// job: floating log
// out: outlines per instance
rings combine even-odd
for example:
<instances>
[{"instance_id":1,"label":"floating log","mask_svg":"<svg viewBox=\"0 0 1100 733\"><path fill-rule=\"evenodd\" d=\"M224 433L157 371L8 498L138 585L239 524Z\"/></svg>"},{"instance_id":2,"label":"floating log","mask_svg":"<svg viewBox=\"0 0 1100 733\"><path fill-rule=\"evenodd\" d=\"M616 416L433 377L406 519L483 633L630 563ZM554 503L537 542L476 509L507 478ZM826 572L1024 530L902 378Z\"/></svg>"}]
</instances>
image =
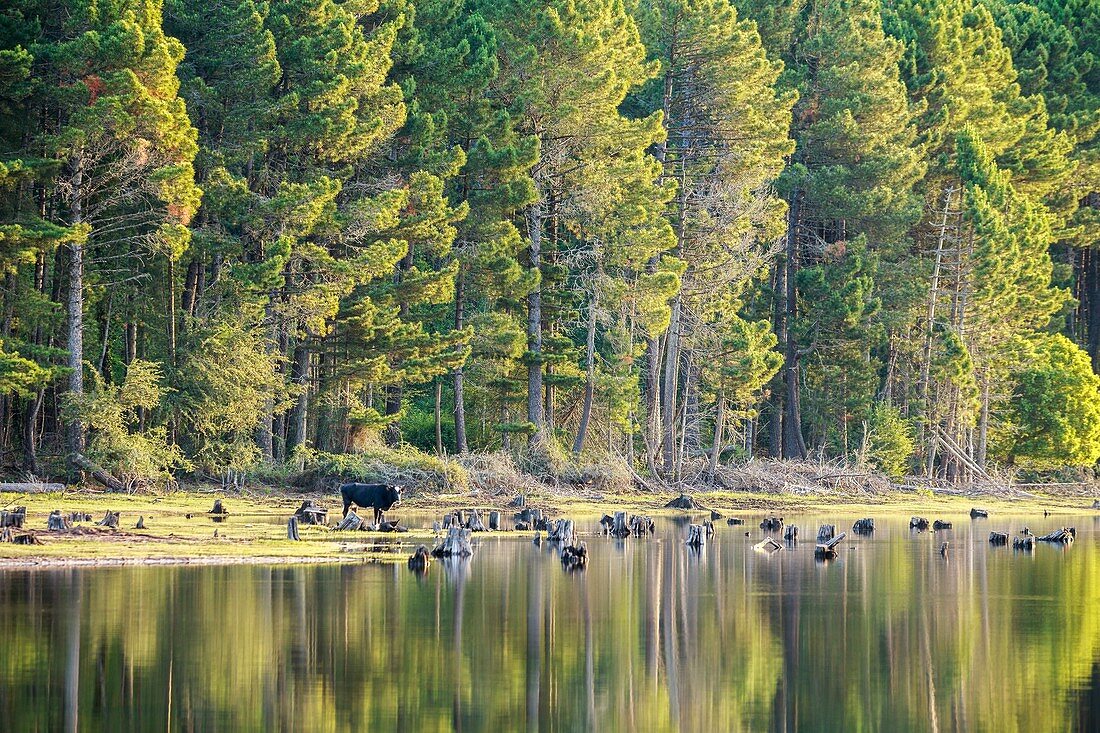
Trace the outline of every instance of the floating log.
<instances>
[{"instance_id":1,"label":"floating log","mask_svg":"<svg viewBox=\"0 0 1100 733\"><path fill-rule=\"evenodd\" d=\"M216 499L213 505L212 509L207 512L208 514L221 515L227 515L229 512L225 508L221 499Z\"/></svg>"},{"instance_id":2,"label":"floating log","mask_svg":"<svg viewBox=\"0 0 1100 733\"><path fill-rule=\"evenodd\" d=\"M365 524L355 511L351 510L333 529L337 531L352 531L365 529Z\"/></svg>"},{"instance_id":3,"label":"floating log","mask_svg":"<svg viewBox=\"0 0 1100 733\"><path fill-rule=\"evenodd\" d=\"M735 517L730 517L732 518L727 519L727 525L731 526L742 525L744 524L744 519Z\"/></svg>"},{"instance_id":4,"label":"floating log","mask_svg":"<svg viewBox=\"0 0 1100 733\"><path fill-rule=\"evenodd\" d=\"M817 543L822 544L827 543L833 539L836 535L835 525L830 525L826 524L820 526L817 535Z\"/></svg>"},{"instance_id":5,"label":"floating log","mask_svg":"<svg viewBox=\"0 0 1100 733\"><path fill-rule=\"evenodd\" d=\"M300 541L301 539L299 533L299 520L297 515L293 515L288 519L287 528L287 535L289 540L296 541Z\"/></svg>"},{"instance_id":6,"label":"floating log","mask_svg":"<svg viewBox=\"0 0 1100 733\"><path fill-rule=\"evenodd\" d=\"M23 528L26 517L26 506L19 506L9 510L0 511L0 527L8 527Z\"/></svg>"},{"instance_id":7,"label":"floating log","mask_svg":"<svg viewBox=\"0 0 1100 733\"><path fill-rule=\"evenodd\" d=\"M784 540L790 543L794 543L798 541L799 529L797 525L788 525L784 531Z\"/></svg>"},{"instance_id":8,"label":"floating log","mask_svg":"<svg viewBox=\"0 0 1100 733\"><path fill-rule=\"evenodd\" d=\"M501 515L499 511L489 511L489 530L494 531L500 531L500 523Z\"/></svg>"},{"instance_id":9,"label":"floating log","mask_svg":"<svg viewBox=\"0 0 1100 733\"><path fill-rule=\"evenodd\" d=\"M551 542L560 543L563 545L571 545L575 544L575 536L574 521L565 519L558 519L547 533L547 540Z\"/></svg>"},{"instance_id":10,"label":"floating log","mask_svg":"<svg viewBox=\"0 0 1100 733\"><path fill-rule=\"evenodd\" d=\"M846 537L846 533L842 532L840 534L833 537L827 541L822 543L818 543L815 548L815 557L822 558L836 558L836 546Z\"/></svg>"},{"instance_id":11,"label":"floating log","mask_svg":"<svg viewBox=\"0 0 1100 733\"><path fill-rule=\"evenodd\" d=\"M689 527L688 535L685 543L689 546L699 548L706 544L706 533L703 525L691 524Z\"/></svg>"},{"instance_id":12,"label":"floating log","mask_svg":"<svg viewBox=\"0 0 1100 733\"><path fill-rule=\"evenodd\" d=\"M989 518L989 511L984 509L976 508L972 508L970 511L971 518Z\"/></svg>"},{"instance_id":13,"label":"floating log","mask_svg":"<svg viewBox=\"0 0 1100 733\"><path fill-rule=\"evenodd\" d=\"M760 523L760 528L766 531L779 531L783 526L783 518L779 517L767 517Z\"/></svg>"},{"instance_id":14,"label":"floating log","mask_svg":"<svg viewBox=\"0 0 1100 733\"><path fill-rule=\"evenodd\" d=\"M863 518L856 521L853 526L853 532L857 534L870 534L874 532L875 528L873 518L867 517L869 518Z\"/></svg>"},{"instance_id":15,"label":"floating log","mask_svg":"<svg viewBox=\"0 0 1100 733\"><path fill-rule=\"evenodd\" d=\"M570 545L562 548L561 555L561 560L564 569L571 571L582 569L587 566L588 556L586 544L582 542L578 545Z\"/></svg>"},{"instance_id":16,"label":"floating log","mask_svg":"<svg viewBox=\"0 0 1100 733\"><path fill-rule=\"evenodd\" d=\"M1036 540L1034 536L1015 537L1013 540L1013 546L1014 550L1030 551L1034 549Z\"/></svg>"},{"instance_id":17,"label":"floating log","mask_svg":"<svg viewBox=\"0 0 1100 733\"><path fill-rule=\"evenodd\" d=\"M935 520L932 527L934 531L937 531L952 528L952 523L939 520Z\"/></svg>"},{"instance_id":18,"label":"floating log","mask_svg":"<svg viewBox=\"0 0 1100 733\"><path fill-rule=\"evenodd\" d=\"M452 526L448 531L446 538L432 550L431 554L436 557L462 557L472 555L472 548L470 540L472 533L469 529Z\"/></svg>"},{"instance_id":19,"label":"floating log","mask_svg":"<svg viewBox=\"0 0 1100 733\"><path fill-rule=\"evenodd\" d=\"M323 525L327 524L327 516L328 510L317 505L311 500L304 500L301 505L294 515L297 519L299 524L316 525Z\"/></svg>"},{"instance_id":20,"label":"floating log","mask_svg":"<svg viewBox=\"0 0 1100 733\"><path fill-rule=\"evenodd\" d=\"M782 545L773 538L767 537L762 541L753 546L753 550L771 553L782 549Z\"/></svg>"},{"instance_id":21,"label":"floating log","mask_svg":"<svg viewBox=\"0 0 1100 733\"><path fill-rule=\"evenodd\" d=\"M89 460L84 456L80 454L71 454L68 458L70 464L79 469L88 473L98 482L111 490L120 492L126 490L126 486L122 481L108 473L103 469Z\"/></svg>"},{"instance_id":22,"label":"floating log","mask_svg":"<svg viewBox=\"0 0 1100 733\"><path fill-rule=\"evenodd\" d=\"M14 482L2 482L0 485L0 492L23 493L56 493L65 491L66 487L65 484L59 483Z\"/></svg>"},{"instance_id":23,"label":"floating log","mask_svg":"<svg viewBox=\"0 0 1100 733\"><path fill-rule=\"evenodd\" d=\"M96 526L101 526L113 529L117 529L119 525L120 513L118 512L113 512L108 510L105 514L104 518L98 522L96 522Z\"/></svg>"},{"instance_id":24,"label":"floating log","mask_svg":"<svg viewBox=\"0 0 1100 733\"><path fill-rule=\"evenodd\" d=\"M67 518L58 510L54 510L48 517L47 522L47 531L66 531L71 529L71 524Z\"/></svg>"},{"instance_id":25,"label":"floating log","mask_svg":"<svg viewBox=\"0 0 1100 733\"><path fill-rule=\"evenodd\" d=\"M910 519L910 529L916 529L922 531L927 530L930 525L929 521L925 518L915 516Z\"/></svg>"},{"instance_id":26,"label":"floating log","mask_svg":"<svg viewBox=\"0 0 1100 733\"><path fill-rule=\"evenodd\" d=\"M666 503L665 508L689 510L708 510L707 508L696 501L688 494L681 493L680 496Z\"/></svg>"},{"instance_id":27,"label":"floating log","mask_svg":"<svg viewBox=\"0 0 1100 733\"><path fill-rule=\"evenodd\" d=\"M989 535L989 543L993 545L1007 545L1009 534L1004 532L991 531Z\"/></svg>"},{"instance_id":28,"label":"floating log","mask_svg":"<svg viewBox=\"0 0 1100 733\"><path fill-rule=\"evenodd\" d=\"M144 517L139 515L139 519L134 528L139 529L145 530Z\"/></svg>"},{"instance_id":29,"label":"floating log","mask_svg":"<svg viewBox=\"0 0 1100 733\"><path fill-rule=\"evenodd\" d=\"M465 526L473 532L483 532L488 531L476 509L472 509L469 513Z\"/></svg>"},{"instance_id":30,"label":"floating log","mask_svg":"<svg viewBox=\"0 0 1100 733\"><path fill-rule=\"evenodd\" d=\"M711 510L710 515L711 521L717 521L721 519L722 515L718 512L714 510Z\"/></svg>"},{"instance_id":31,"label":"floating log","mask_svg":"<svg viewBox=\"0 0 1100 733\"><path fill-rule=\"evenodd\" d=\"M421 573L427 570L431 560L431 555L428 549L425 545L419 545L413 554L408 558L408 565L409 569Z\"/></svg>"},{"instance_id":32,"label":"floating log","mask_svg":"<svg viewBox=\"0 0 1100 733\"><path fill-rule=\"evenodd\" d=\"M1067 544L1072 543L1075 538L1075 528L1064 527L1048 534L1037 538L1038 541Z\"/></svg>"}]
</instances>

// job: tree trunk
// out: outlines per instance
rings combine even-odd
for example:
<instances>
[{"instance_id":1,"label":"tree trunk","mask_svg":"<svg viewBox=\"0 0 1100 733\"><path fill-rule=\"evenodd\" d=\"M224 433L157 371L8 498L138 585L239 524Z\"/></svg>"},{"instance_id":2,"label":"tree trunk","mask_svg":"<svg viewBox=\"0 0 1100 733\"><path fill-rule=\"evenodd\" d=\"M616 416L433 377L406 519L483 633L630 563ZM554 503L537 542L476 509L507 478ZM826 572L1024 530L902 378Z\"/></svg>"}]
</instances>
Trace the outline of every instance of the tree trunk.
<instances>
[{"instance_id":1,"label":"tree trunk","mask_svg":"<svg viewBox=\"0 0 1100 733\"><path fill-rule=\"evenodd\" d=\"M443 452L442 427L441 420L442 380L437 378L435 381L434 416L435 438L435 446L436 454L441 456Z\"/></svg>"},{"instance_id":2,"label":"tree trunk","mask_svg":"<svg viewBox=\"0 0 1100 733\"><path fill-rule=\"evenodd\" d=\"M725 422L726 400L724 393L720 391L717 402L717 412L716 416L713 442L709 457L708 474L709 481L713 483L720 455L725 429Z\"/></svg>"},{"instance_id":3,"label":"tree trunk","mask_svg":"<svg viewBox=\"0 0 1100 733\"><path fill-rule=\"evenodd\" d=\"M309 369L312 350L309 345L308 337L302 337L295 346L291 375L292 382L299 390L299 394L291 411L285 451L288 458L300 446L305 447L307 442L307 430L310 380L309 375Z\"/></svg>"},{"instance_id":4,"label":"tree trunk","mask_svg":"<svg viewBox=\"0 0 1100 733\"><path fill-rule=\"evenodd\" d=\"M597 286L593 283L593 289L589 301L586 343L586 380L583 407L577 434L573 449L574 454L579 457L582 453L591 415L594 393L595 365L595 343L597 300Z\"/></svg>"},{"instance_id":5,"label":"tree trunk","mask_svg":"<svg viewBox=\"0 0 1100 733\"><path fill-rule=\"evenodd\" d=\"M464 377L463 366L459 365L454 371L453 376L453 410L455 430L455 452L461 455L468 453L465 412L464 391ZM464 317L465 299L464 275L460 269L455 282L455 330L460 330L465 327Z\"/></svg>"},{"instance_id":6,"label":"tree trunk","mask_svg":"<svg viewBox=\"0 0 1100 733\"><path fill-rule=\"evenodd\" d=\"M528 295L528 374L527 419L535 428L529 439L529 444L533 447L540 446L544 440L543 429L543 389L541 287L541 281ZM539 271L543 220L542 203L537 201L529 207L527 212L530 246L530 266L532 270Z\"/></svg>"},{"instance_id":7,"label":"tree trunk","mask_svg":"<svg viewBox=\"0 0 1100 733\"><path fill-rule=\"evenodd\" d=\"M85 243L80 235L69 241L68 293L67 304L68 328L67 334L68 364L69 369L68 390L71 395L79 397L84 394L83 365L83 286ZM71 224L75 227L84 223L82 190L84 173L84 163L82 151L78 151L72 179L73 198L71 212ZM84 449L84 427L80 418L73 418L68 426L67 448L71 454L81 454Z\"/></svg>"},{"instance_id":8,"label":"tree trunk","mask_svg":"<svg viewBox=\"0 0 1100 733\"><path fill-rule=\"evenodd\" d=\"M802 432L800 402L799 367L799 347L792 328L797 306L797 282L799 247L798 234L800 225L801 191L795 188L791 196L787 242L785 289L785 358L784 369L786 409L783 422L783 457L803 459L808 455Z\"/></svg>"}]
</instances>

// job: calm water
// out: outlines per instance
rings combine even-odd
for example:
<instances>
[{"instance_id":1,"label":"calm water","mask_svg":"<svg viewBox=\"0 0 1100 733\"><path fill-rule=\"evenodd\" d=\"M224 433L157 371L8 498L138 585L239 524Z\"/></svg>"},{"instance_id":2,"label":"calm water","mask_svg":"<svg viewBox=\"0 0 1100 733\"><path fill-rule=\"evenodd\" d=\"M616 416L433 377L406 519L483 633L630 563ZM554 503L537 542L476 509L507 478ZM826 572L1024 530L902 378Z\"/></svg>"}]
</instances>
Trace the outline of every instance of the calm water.
<instances>
[{"instance_id":1,"label":"calm water","mask_svg":"<svg viewBox=\"0 0 1100 733\"><path fill-rule=\"evenodd\" d=\"M1066 520L996 517L987 521L952 514L953 531L911 534L905 517L876 517L877 534L845 540L837 561L816 563L810 541L768 557L750 548L761 537L756 516L743 528L720 525L712 543L699 554L682 545L684 527L666 519L650 541L588 538L592 560L587 572L566 575L553 552L524 540L485 538L469 563L433 566L422 579L403 566L150 568L0 572L0 730L98 730L619 731L1100 731L1100 516L1074 517L1079 540L1067 550L1043 545L1028 555L986 544L990 528L1017 530L1026 523L1041 534ZM849 531L854 515L788 517L807 537L825 520ZM952 546L946 561L937 551L945 538Z\"/></svg>"}]
</instances>

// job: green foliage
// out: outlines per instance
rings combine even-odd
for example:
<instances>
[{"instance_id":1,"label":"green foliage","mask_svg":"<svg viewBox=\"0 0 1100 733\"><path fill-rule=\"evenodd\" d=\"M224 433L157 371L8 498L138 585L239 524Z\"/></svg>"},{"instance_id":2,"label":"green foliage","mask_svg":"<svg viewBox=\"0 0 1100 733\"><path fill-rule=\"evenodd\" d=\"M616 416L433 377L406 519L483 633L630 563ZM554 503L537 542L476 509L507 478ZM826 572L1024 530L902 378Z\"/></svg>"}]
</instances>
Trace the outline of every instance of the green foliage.
<instances>
[{"instance_id":1,"label":"green foliage","mask_svg":"<svg viewBox=\"0 0 1100 733\"><path fill-rule=\"evenodd\" d=\"M902 417L898 408L877 401L869 410L866 422L866 430L862 450L867 459L878 468L891 477L902 477L908 473L911 459L915 452L914 431L909 421Z\"/></svg>"}]
</instances>

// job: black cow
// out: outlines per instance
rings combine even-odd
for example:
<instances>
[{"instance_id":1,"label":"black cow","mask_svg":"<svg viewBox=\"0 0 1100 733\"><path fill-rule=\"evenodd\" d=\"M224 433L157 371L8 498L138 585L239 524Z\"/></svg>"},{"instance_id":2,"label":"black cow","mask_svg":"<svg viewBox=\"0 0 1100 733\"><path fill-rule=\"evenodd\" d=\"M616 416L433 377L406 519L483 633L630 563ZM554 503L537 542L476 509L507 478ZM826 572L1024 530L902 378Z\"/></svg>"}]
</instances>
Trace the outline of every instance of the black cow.
<instances>
[{"instance_id":1,"label":"black cow","mask_svg":"<svg viewBox=\"0 0 1100 733\"><path fill-rule=\"evenodd\" d=\"M402 486L392 486L384 484L346 483L340 487L343 503L343 514L345 518L353 502L357 506L363 508L371 507L374 511L374 522L378 525L384 516L384 512L400 501L401 497Z\"/></svg>"}]
</instances>

